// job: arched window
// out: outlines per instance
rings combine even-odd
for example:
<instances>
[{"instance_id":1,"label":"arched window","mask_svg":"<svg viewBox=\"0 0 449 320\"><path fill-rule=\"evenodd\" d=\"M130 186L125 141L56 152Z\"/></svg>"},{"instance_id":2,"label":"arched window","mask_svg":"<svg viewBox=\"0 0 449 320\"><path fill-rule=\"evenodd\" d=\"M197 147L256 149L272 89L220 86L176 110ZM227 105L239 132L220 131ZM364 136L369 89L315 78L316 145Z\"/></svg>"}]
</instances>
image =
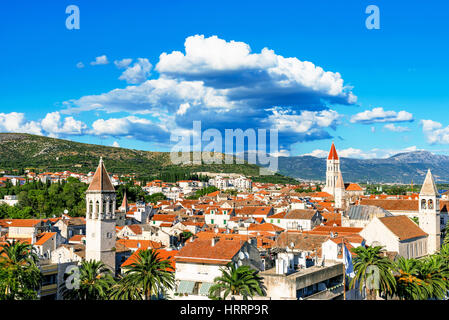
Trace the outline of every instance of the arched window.
<instances>
[{"instance_id":1,"label":"arched window","mask_svg":"<svg viewBox=\"0 0 449 320\"><path fill-rule=\"evenodd\" d=\"M106 214L107 210L107 202L105 201L103 201L103 214Z\"/></svg>"},{"instance_id":2,"label":"arched window","mask_svg":"<svg viewBox=\"0 0 449 320\"><path fill-rule=\"evenodd\" d=\"M95 210L96 216L98 214L100 209L99 204L98 200L97 202L96 200L96 212Z\"/></svg>"},{"instance_id":3,"label":"arched window","mask_svg":"<svg viewBox=\"0 0 449 320\"><path fill-rule=\"evenodd\" d=\"M110 201L109 204L109 212L112 214L114 211L113 205L113 201Z\"/></svg>"},{"instance_id":4,"label":"arched window","mask_svg":"<svg viewBox=\"0 0 449 320\"><path fill-rule=\"evenodd\" d=\"M429 199L428 202L428 209L433 209L433 203L432 199Z\"/></svg>"},{"instance_id":5,"label":"arched window","mask_svg":"<svg viewBox=\"0 0 449 320\"><path fill-rule=\"evenodd\" d=\"M89 214L92 214L93 210L93 204L92 200L90 200L89 205Z\"/></svg>"},{"instance_id":6,"label":"arched window","mask_svg":"<svg viewBox=\"0 0 449 320\"><path fill-rule=\"evenodd\" d=\"M423 199L421 201L421 209L426 209L426 201L427 200Z\"/></svg>"}]
</instances>

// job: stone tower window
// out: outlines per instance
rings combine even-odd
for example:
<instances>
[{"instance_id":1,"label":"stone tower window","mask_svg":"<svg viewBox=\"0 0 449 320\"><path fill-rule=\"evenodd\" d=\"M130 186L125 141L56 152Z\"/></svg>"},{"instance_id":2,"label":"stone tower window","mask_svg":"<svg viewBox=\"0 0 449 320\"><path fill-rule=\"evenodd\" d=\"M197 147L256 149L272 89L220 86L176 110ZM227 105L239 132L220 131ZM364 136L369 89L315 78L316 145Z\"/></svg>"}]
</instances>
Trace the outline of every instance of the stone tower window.
<instances>
[{"instance_id":1,"label":"stone tower window","mask_svg":"<svg viewBox=\"0 0 449 320\"><path fill-rule=\"evenodd\" d=\"M428 209L433 209L433 203L432 199L429 199L428 202Z\"/></svg>"},{"instance_id":2,"label":"stone tower window","mask_svg":"<svg viewBox=\"0 0 449 320\"><path fill-rule=\"evenodd\" d=\"M426 209L426 201L427 200L423 199L421 201L421 209Z\"/></svg>"}]
</instances>

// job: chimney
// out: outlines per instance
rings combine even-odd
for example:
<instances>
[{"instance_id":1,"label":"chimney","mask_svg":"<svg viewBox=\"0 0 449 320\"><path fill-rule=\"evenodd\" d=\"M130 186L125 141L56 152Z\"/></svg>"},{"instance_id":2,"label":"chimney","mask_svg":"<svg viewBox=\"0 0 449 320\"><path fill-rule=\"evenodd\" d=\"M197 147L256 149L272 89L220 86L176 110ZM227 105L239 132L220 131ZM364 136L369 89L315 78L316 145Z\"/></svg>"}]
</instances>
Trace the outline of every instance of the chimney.
<instances>
[{"instance_id":1,"label":"chimney","mask_svg":"<svg viewBox=\"0 0 449 320\"><path fill-rule=\"evenodd\" d=\"M214 247L215 245L220 239L219 237L213 237L211 241L211 246Z\"/></svg>"}]
</instances>

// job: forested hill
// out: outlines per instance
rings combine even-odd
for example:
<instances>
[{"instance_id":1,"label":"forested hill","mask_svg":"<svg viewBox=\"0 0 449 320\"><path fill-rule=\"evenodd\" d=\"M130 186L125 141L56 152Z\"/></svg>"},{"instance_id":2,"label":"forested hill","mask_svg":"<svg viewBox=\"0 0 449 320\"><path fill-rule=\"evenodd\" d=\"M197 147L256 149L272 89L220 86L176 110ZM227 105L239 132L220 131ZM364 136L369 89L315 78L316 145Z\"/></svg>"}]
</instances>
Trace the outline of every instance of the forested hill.
<instances>
[{"instance_id":1,"label":"forested hill","mask_svg":"<svg viewBox=\"0 0 449 320\"><path fill-rule=\"evenodd\" d=\"M55 172L67 170L75 172L85 172L94 171L101 155L109 172L120 174L135 174L139 176L156 177L163 173L179 172L181 173L208 172L239 173L253 177L256 181L260 179L269 182L284 182L295 183L294 179L278 175L258 177L260 167L253 164L232 164L172 165L169 152L154 152L99 145L87 144L35 135L18 133L0 133L0 169L6 170L17 169L22 170L28 168L34 169L38 172L46 171Z\"/></svg>"}]
</instances>

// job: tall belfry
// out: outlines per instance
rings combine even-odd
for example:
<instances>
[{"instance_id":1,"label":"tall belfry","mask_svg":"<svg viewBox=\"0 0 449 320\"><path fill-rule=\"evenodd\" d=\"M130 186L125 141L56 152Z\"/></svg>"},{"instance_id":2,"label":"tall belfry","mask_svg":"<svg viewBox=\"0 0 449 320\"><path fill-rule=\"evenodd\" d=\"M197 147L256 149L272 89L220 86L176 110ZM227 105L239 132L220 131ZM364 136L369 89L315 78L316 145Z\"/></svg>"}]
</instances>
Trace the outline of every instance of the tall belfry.
<instances>
[{"instance_id":1,"label":"tall belfry","mask_svg":"<svg viewBox=\"0 0 449 320\"><path fill-rule=\"evenodd\" d=\"M327 159L326 178L326 183L325 188L322 190L334 196L335 198L335 193L337 182L339 176L340 170L340 163L339 159L334 143L332 142L331 148Z\"/></svg>"},{"instance_id":2,"label":"tall belfry","mask_svg":"<svg viewBox=\"0 0 449 320\"><path fill-rule=\"evenodd\" d=\"M345 208L346 202L345 186L344 183L341 172L338 172L338 177L335 188L334 203L335 201L335 208L341 209Z\"/></svg>"},{"instance_id":3,"label":"tall belfry","mask_svg":"<svg viewBox=\"0 0 449 320\"><path fill-rule=\"evenodd\" d=\"M100 161L92 180L86 192L86 260L94 260L101 261L115 272L115 261L116 223L115 219L116 197L116 193L105 167L101 157Z\"/></svg>"},{"instance_id":4,"label":"tall belfry","mask_svg":"<svg viewBox=\"0 0 449 320\"><path fill-rule=\"evenodd\" d=\"M439 195L434 179L429 168L427 173L419 195L419 227L428 234L427 253L432 254L439 250L441 245L440 213Z\"/></svg>"}]
</instances>

